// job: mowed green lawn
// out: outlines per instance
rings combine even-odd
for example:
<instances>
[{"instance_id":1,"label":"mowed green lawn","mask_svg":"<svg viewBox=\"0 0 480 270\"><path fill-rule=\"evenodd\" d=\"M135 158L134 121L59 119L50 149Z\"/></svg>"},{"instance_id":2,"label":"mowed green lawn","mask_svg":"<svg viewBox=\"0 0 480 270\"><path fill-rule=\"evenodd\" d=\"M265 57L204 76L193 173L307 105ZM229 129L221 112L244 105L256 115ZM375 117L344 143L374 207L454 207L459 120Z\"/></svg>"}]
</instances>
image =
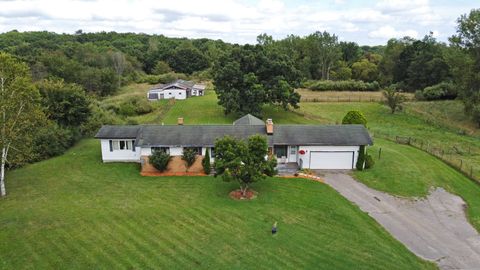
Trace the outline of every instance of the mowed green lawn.
<instances>
[{"instance_id":1,"label":"mowed green lawn","mask_svg":"<svg viewBox=\"0 0 480 270\"><path fill-rule=\"evenodd\" d=\"M48 269L57 268L79 269L152 268L175 269L342 269L435 269L433 264L422 261L395 240L371 218L326 185L307 180L274 178L255 184L254 188L260 193L254 201L233 201L227 194L237 186L233 183L226 183L212 177L141 177L136 164L102 164L99 142L93 139L82 141L62 156L14 170L7 174L8 197L0 201L0 269ZM273 221L278 221L279 234L271 236L270 229Z\"/></svg>"}]
</instances>

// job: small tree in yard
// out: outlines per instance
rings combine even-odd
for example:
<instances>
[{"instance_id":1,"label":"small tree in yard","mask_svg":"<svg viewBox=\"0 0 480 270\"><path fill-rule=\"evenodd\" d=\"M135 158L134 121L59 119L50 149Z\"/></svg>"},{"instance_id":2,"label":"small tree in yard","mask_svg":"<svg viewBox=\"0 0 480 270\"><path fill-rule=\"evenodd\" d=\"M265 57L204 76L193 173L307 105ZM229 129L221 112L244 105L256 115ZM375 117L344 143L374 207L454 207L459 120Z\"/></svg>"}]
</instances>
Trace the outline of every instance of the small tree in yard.
<instances>
[{"instance_id":1,"label":"small tree in yard","mask_svg":"<svg viewBox=\"0 0 480 270\"><path fill-rule=\"evenodd\" d=\"M161 151L154 151L150 157L149 158L149 163L153 165L155 168L161 172L165 171L167 168L169 161L170 163L171 157L168 153Z\"/></svg>"},{"instance_id":2,"label":"small tree in yard","mask_svg":"<svg viewBox=\"0 0 480 270\"><path fill-rule=\"evenodd\" d=\"M206 152L204 158L202 161L202 164L205 174L210 174L211 170L210 157L209 150L207 147Z\"/></svg>"},{"instance_id":3,"label":"small tree in yard","mask_svg":"<svg viewBox=\"0 0 480 270\"><path fill-rule=\"evenodd\" d=\"M365 159L365 147L366 146L362 145L359 150L359 157L358 155L356 166L357 170L361 170L360 171L364 169Z\"/></svg>"},{"instance_id":4,"label":"small tree in yard","mask_svg":"<svg viewBox=\"0 0 480 270\"><path fill-rule=\"evenodd\" d=\"M183 160L186 162L187 168L191 167L194 163L196 159L197 153L194 148L184 148L183 152L182 159Z\"/></svg>"},{"instance_id":5,"label":"small tree in yard","mask_svg":"<svg viewBox=\"0 0 480 270\"><path fill-rule=\"evenodd\" d=\"M342 121L342 124L360 124L365 126L366 128L367 120L363 113L359 111L349 111L344 117Z\"/></svg>"},{"instance_id":6,"label":"small tree in yard","mask_svg":"<svg viewBox=\"0 0 480 270\"><path fill-rule=\"evenodd\" d=\"M275 158L266 158L268 154L268 147L266 137L258 135L253 135L247 141L235 139L227 136L216 141L215 148L216 153L214 166L215 170L215 177L221 176L224 181L236 181L239 183L242 196L245 197L250 184L276 174L277 172L275 169L277 163Z\"/></svg>"},{"instance_id":7,"label":"small tree in yard","mask_svg":"<svg viewBox=\"0 0 480 270\"><path fill-rule=\"evenodd\" d=\"M396 110L401 110L402 108L402 103L404 103L406 99L404 95L393 86L390 86L383 91L383 94L386 100L385 102L387 106L391 108L391 113L394 114Z\"/></svg>"}]
</instances>

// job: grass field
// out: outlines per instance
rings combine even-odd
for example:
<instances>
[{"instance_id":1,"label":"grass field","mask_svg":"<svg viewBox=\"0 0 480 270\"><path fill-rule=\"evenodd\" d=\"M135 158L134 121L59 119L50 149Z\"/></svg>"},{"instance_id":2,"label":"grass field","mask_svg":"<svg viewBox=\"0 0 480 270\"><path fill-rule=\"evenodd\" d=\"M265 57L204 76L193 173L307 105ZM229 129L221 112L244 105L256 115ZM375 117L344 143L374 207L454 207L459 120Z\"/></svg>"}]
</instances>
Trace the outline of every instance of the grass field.
<instances>
[{"instance_id":1,"label":"grass field","mask_svg":"<svg viewBox=\"0 0 480 270\"><path fill-rule=\"evenodd\" d=\"M380 102L384 100L383 95L381 91L313 91L304 88L294 90L301 95L301 101L304 102ZM404 93L408 100L412 100L414 97L414 95L410 93Z\"/></svg>"},{"instance_id":2,"label":"grass field","mask_svg":"<svg viewBox=\"0 0 480 270\"><path fill-rule=\"evenodd\" d=\"M212 177L140 177L137 164L101 164L99 141L83 140L64 155L7 173L8 197L0 201L0 269L56 269L60 268L77 269L147 268L180 269L313 269L435 269L434 265L420 260L394 239L371 218L326 185L307 180L272 178L254 185L260 196L256 200L248 202L232 201L227 192L236 188L236 184L223 182ZM279 233L273 238L269 231L274 220L279 222Z\"/></svg>"}]
</instances>

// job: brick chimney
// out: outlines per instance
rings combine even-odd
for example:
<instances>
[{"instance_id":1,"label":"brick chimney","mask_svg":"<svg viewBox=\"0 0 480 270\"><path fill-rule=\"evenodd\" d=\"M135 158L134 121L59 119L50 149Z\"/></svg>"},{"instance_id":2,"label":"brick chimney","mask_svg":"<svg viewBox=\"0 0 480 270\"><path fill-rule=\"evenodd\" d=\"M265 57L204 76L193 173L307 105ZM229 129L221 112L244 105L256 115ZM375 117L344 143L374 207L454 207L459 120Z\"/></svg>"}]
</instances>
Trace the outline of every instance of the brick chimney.
<instances>
[{"instance_id":1,"label":"brick chimney","mask_svg":"<svg viewBox=\"0 0 480 270\"><path fill-rule=\"evenodd\" d=\"M267 119L266 122L266 131L268 135L272 135L273 133L273 123L272 119Z\"/></svg>"},{"instance_id":2,"label":"brick chimney","mask_svg":"<svg viewBox=\"0 0 480 270\"><path fill-rule=\"evenodd\" d=\"M184 123L184 118L183 117L179 117L177 120L177 124L179 125L183 125Z\"/></svg>"}]
</instances>

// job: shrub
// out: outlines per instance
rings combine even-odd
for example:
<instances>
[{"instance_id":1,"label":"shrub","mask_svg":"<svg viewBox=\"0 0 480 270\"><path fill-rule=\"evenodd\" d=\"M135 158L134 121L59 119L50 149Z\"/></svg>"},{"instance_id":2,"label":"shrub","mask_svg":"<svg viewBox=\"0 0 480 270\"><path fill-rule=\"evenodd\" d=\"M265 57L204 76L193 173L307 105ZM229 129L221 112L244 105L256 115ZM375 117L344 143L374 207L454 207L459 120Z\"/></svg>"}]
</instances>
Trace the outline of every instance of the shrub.
<instances>
[{"instance_id":1,"label":"shrub","mask_svg":"<svg viewBox=\"0 0 480 270\"><path fill-rule=\"evenodd\" d=\"M380 90L380 86L378 82L375 81L370 83L361 81L349 80L339 81L323 80L321 81L308 81L303 83L303 86L311 90L316 91L376 91Z\"/></svg>"},{"instance_id":2,"label":"shrub","mask_svg":"<svg viewBox=\"0 0 480 270\"><path fill-rule=\"evenodd\" d=\"M153 68L153 73L157 75L168 73L172 71L172 70L168 64L164 61L159 60L155 65L154 70Z\"/></svg>"},{"instance_id":3,"label":"shrub","mask_svg":"<svg viewBox=\"0 0 480 270\"><path fill-rule=\"evenodd\" d=\"M110 110L105 106L101 106L100 101L93 101L90 106L91 110L91 114L87 122L83 123L80 128L82 135L94 135L102 125L107 124L121 124L120 120L115 113L115 111Z\"/></svg>"},{"instance_id":4,"label":"shrub","mask_svg":"<svg viewBox=\"0 0 480 270\"><path fill-rule=\"evenodd\" d=\"M356 165L357 170L361 170L360 171L364 169L365 157L365 146L361 145L359 150L359 154Z\"/></svg>"},{"instance_id":5,"label":"shrub","mask_svg":"<svg viewBox=\"0 0 480 270\"><path fill-rule=\"evenodd\" d=\"M118 113L124 116L132 116L136 114L135 111L135 107L133 103L127 101L127 102L122 103L118 108Z\"/></svg>"},{"instance_id":6,"label":"shrub","mask_svg":"<svg viewBox=\"0 0 480 270\"><path fill-rule=\"evenodd\" d=\"M149 158L149 163L153 165L155 168L161 172L165 171L167 168L168 164L172 157L167 153L162 151L154 151L150 157Z\"/></svg>"},{"instance_id":7,"label":"shrub","mask_svg":"<svg viewBox=\"0 0 480 270\"><path fill-rule=\"evenodd\" d=\"M71 128L62 127L53 121L48 121L45 125L37 129L36 134L34 138L32 148L33 152L32 161L38 161L42 160L63 154L66 150L74 144L79 138L79 132Z\"/></svg>"},{"instance_id":8,"label":"shrub","mask_svg":"<svg viewBox=\"0 0 480 270\"><path fill-rule=\"evenodd\" d=\"M457 93L454 84L449 82L443 82L438 84L424 88L422 91L417 91L415 94L416 99L421 100L437 100L450 99L454 99L457 97Z\"/></svg>"},{"instance_id":9,"label":"shrub","mask_svg":"<svg viewBox=\"0 0 480 270\"><path fill-rule=\"evenodd\" d=\"M368 169L373 167L375 163L375 161L374 161L372 156L369 154L368 153L365 157L365 169Z\"/></svg>"},{"instance_id":10,"label":"shrub","mask_svg":"<svg viewBox=\"0 0 480 270\"><path fill-rule=\"evenodd\" d=\"M113 109L117 111L117 113L118 113L124 116L128 116L139 115L149 113L153 111L153 108L151 103L147 100L146 99L141 97L135 96L125 101L118 106L118 108L113 105Z\"/></svg>"},{"instance_id":11,"label":"shrub","mask_svg":"<svg viewBox=\"0 0 480 270\"><path fill-rule=\"evenodd\" d=\"M206 175L210 174L211 170L210 157L209 150L207 147L206 152L204 158L202 161L202 162L203 169Z\"/></svg>"},{"instance_id":12,"label":"shrub","mask_svg":"<svg viewBox=\"0 0 480 270\"><path fill-rule=\"evenodd\" d=\"M182 158L186 163L187 164L187 168L193 165L196 159L196 157L197 153L195 149L191 148L184 148Z\"/></svg>"},{"instance_id":13,"label":"shrub","mask_svg":"<svg viewBox=\"0 0 480 270\"><path fill-rule=\"evenodd\" d=\"M391 114L393 114L398 110L402 110L403 108L402 104L404 103L406 99L405 95L403 95L396 85L392 85L388 87L383 91L383 95L385 98L385 103L390 109Z\"/></svg>"},{"instance_id":14,"label":"shrub","mask_svg":"<svg viewBox=\"0 0 480 270\"><path fill-rule=\"evenodd\" d=\"M354 111L349 111L344 117L342 121L342 124L361 124L365 126L366 128L367 120L363 113L359 111L353 110Z\"/></svg>"},{"instance_id":15,"label":"shrub","mask_svg":"<svg viewBox=\"0 0 480 270\"><path fill-rule=\"evenodd\" d=\"M139 77L137 80L138 83L143 83L156 84L161 83L166 84L164 83L169 83L178 79L188 80L188 76L182 73L169 72L169 73L162 74L158 75L153 75L145 74Z\"/></svg>"}]
</instances>

